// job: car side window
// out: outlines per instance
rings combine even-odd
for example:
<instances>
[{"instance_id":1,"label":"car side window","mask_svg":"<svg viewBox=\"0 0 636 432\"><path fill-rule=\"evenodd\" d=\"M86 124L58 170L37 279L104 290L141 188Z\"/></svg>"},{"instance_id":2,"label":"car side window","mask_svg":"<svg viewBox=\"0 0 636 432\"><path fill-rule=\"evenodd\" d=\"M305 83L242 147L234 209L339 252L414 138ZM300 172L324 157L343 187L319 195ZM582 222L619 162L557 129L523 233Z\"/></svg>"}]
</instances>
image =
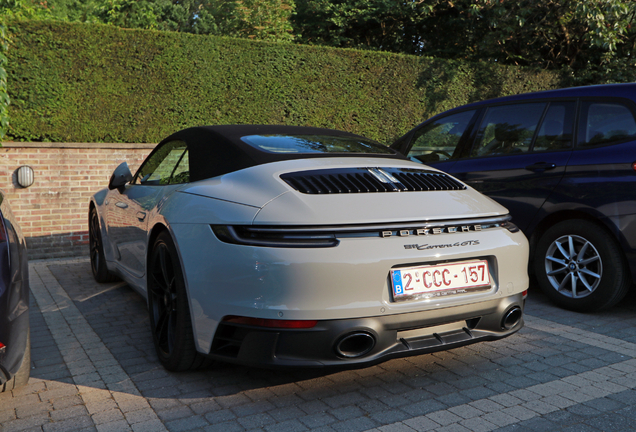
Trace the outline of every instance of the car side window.
<instances>
[{"instance_id":1,"label":"car side window","mask_svg":"<svg viewBox=\"0 0 636 432\"><path fill-rule=\"evenodd\" d=\"M473 157L487 156L503 154L521 153L529 151L534 133L545 109L547 103L527 103L520 104L489 107L479 129L475 145L471 153Z\"/></svg>"},{"instance_id":2,"label":"car side window","mask_svg":"<svg viewBox=\"0 0 636 432\"><path fill-rule=\"evenodd\" d=\"M575 102L571 101L563 102L551 102L539 130L534 144L532 150L537 152L544 151L560 150L570 148L572 145L574 121L576 108Z\"/></svg>"},{"instance_id":3,"label":"car side window","mask_svg":"<svg viewBox=\"0 0 636 432\"><path fill-rule=\"evenodd\" d=\"M623 104L618 102L583 101L581 108L581 119L579 125L578 146L587 147L597 146L622 141L629 139L636 139L636 121L630 108Z\"/></svg>"},{"instance_id":4,"label":"car side window","mask_svg":"<svg viewBox=\"0 0 636 432\"><path fill-rule=\"evenodd\" d=\"M187 147L182 156L180 160L174 170L170 178L169 184L180 184L189 182L189 153Z\"/></svg>"},{"instance_id":5,"label":"car side window","mask_svg":"<svg viewBox=\"0 0 636 432\"><path fill-rule=\"evenodd\" d=\"M184 183L189 181L189 161L186 143L182 141L172 141L165 144L151 155L144 163L137 173L133 183L145 185L163 185Z\"/></svg>"},{"instance_id":6,"label":"car side window","mask_svg":"<svg viewBox=\"0 0 636 432\"><path fill-rule=\"evenodd\" d=\"M445 117L428 124L416 132L412 140L413 144L407 156L416 161L426 163L442 161L452 159L461 138L475 113L475 110L470 110Z\"/></svg>"}]
</instances>

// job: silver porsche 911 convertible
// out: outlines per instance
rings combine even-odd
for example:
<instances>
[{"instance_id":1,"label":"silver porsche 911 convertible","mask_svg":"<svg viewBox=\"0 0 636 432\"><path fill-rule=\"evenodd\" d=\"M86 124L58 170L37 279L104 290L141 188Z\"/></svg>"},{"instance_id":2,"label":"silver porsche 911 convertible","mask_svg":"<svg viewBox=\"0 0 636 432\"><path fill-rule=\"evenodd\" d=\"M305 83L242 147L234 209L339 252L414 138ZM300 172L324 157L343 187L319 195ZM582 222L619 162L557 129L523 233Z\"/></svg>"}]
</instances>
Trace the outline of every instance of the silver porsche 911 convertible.
<instances>
[{"instance_id":1,"label":"silver porsche 911 convertible","mask_svg":"<svg viewBox=\"0 0 636 432\"><path fill-rule=\"evenodd\" d=\"M133 176L125 162L115 169L108 186L92 197L89 210L91 263L96 281L105 282L118 275L147 298L151 327L157 354L164 367L173 371L200 368L216 360L263 366L364 366L403 356L427 353L507 336L520 329L527 286L528 241L510 220L507 210L445 173L408 161L404 156L367 138L339 131L308 127L240 125L188 128L161 141Z\"/></svg>"}]
</instances>

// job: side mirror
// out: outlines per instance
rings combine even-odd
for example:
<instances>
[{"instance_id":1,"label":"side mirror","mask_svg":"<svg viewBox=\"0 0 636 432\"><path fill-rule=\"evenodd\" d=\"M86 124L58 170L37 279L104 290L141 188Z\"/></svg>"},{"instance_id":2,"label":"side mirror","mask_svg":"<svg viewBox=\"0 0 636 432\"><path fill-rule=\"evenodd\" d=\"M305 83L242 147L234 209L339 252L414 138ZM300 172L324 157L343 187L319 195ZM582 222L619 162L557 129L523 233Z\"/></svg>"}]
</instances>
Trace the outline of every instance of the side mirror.
<instances>
[{"instance_id":1,"label":"side mirror","mask_svg":"<svg viewBox=\"0 0 636 432\"><path fill-rule=\"evenodd\" d=\"M122 187L131 181L133 177L131 172L126 162L122 162L114 171L110 178L108 186L109 190L117 189Z\"/></svg>"}]
</instances>

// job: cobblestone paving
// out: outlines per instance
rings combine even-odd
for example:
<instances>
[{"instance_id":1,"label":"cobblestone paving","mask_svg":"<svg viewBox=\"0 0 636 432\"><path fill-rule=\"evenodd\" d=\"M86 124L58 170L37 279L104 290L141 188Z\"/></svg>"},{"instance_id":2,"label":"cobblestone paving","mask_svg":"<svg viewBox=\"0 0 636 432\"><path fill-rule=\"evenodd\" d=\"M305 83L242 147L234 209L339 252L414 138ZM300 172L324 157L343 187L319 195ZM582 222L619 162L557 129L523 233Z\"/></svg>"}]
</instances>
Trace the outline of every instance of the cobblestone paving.
<instances>
[{"instance_id":1,"label":"cobblestone paving","mask_svg":"<svg viewBox=\"0 0 636 432\"><path fill-rule=\"evenodd\" d=\"M124 283L98 284L93 281L87 259L32 262L30 267L31 285L32 372L28 386L0 396L0 431L93 431L270 431L442 431L636 431L636 338L636 294L631 295L617 307L603 313L579 314L552 307L536 290L531 290L526 309L526 326L520 332L502 341L482 343L449 351L394 360L364 369L337 372L265 370L222 364L205 371L189 373L169 373L160 366L153 349L144 300Z\"/></svg>"}]
</instances>

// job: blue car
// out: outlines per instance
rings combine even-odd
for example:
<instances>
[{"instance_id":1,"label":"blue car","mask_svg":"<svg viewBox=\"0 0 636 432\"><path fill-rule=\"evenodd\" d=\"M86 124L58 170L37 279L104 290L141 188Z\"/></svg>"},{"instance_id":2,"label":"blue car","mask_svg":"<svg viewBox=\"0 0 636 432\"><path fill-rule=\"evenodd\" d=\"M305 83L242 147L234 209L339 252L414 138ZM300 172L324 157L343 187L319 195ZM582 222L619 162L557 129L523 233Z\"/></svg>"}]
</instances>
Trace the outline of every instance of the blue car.
<instances>
[{"instance_id":1,"label":"blue car","mask_svg":"<svg viewBox=\"0 0 636 432\"><path fill-rule=\"evenodd\" d=\"M508 208L514 222L530 239L531 253L530 271L545 294L561 307L579 311L592 311L612 307L625 296L636 277L636 83L571 88L510 96L461 106L432 117L400 138L391 146L414 160L448 172Z\"/></svg>"}]
</instances>

